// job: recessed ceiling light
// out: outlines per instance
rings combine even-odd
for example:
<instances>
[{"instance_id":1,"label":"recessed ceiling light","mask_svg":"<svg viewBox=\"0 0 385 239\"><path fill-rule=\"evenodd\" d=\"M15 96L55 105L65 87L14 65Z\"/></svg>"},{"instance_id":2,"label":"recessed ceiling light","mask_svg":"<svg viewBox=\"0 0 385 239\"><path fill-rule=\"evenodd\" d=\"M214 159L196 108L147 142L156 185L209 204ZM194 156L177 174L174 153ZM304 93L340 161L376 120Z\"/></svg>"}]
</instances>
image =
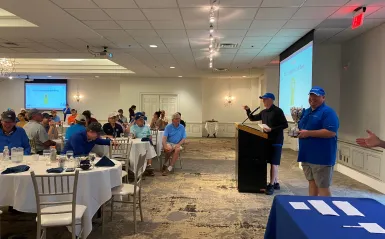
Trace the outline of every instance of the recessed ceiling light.
<instances>
[{"instance_id":1,"label":"recessed ceiling light","mask_svg":"<svg viewBox=\"0 0 385 239\"><path fill-rule=\"evenodd\" d=\"M46 76L50 78L53 76Z\"/></svg>"},{"instance_id":2,"label":"recessed ceiling light","mask_svg":"<svg viewBox=\"0 0 385 239\"><path fill-rule=\"evenodd\" d=\"M174 66L170 66L171 70L172 69L176 68Z\"/></svg>"},{"instance_id":3,"label":"recessed ceiling light","mask_svg":"<svg viewBox=\"0 0 385 239\"><path fill-rule=\"evenodd\" d=\"M241 77L246 78L248 76L243 76Z\"/></svg>"},{"instance_id":4,"label":"recessed ceiling light","mask_svg":"<svg viewBox=\"0 0 385 239\"><path fill-rule=\"evenodd\" d=\"M66 61L71 62L77 62L84 61L84 59L56 59L59 61L68 62Z\"/></svg>"},{"instance_id":5,"label":"recessed ceiling light","mask_svg":"<svg viewBox=\"0 0 385 239\"><path fill-rule=\"evenodd\" d=\"M157 48L159 46L155 45L149 45L150 48Z\"/></svg>"},{"instance_id":6,"label":"recessed ceiling light","mask_svg":"<svg viewBox=\"0 0 385 239\"><path fill-rule=\"evenodd\" d=\"M184 76L179 76L177 77L182 78Z\"/></svg>"},{"instance_id":7,"label":"recessed ceiling light","mask_svg":"<svg viewBox=\"0 0 385 239\"><path fill-rule=\"evenodd\" d=\"M99 78L99 76L95 76L95 78Z\"/></svg>"}]
</instances>

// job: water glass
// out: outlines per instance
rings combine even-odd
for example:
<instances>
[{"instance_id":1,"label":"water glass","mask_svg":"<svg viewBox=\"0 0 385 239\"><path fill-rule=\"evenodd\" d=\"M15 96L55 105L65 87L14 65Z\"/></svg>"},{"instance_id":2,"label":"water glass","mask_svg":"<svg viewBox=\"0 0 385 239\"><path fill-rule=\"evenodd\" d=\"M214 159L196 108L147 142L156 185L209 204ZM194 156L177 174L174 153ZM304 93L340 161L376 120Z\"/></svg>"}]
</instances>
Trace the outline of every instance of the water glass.
<instances>
[{"instance_id":1,"label":"water glass","mask_svg":"<svg viewBox=\"0 0 385 239\"><path fill-rule=\"evenodd\" d=\"M18 162L22 162L23 161L24 153L24 148L20 147L17 148L18 154Z\"/></svg>"},{"instance_id":2,"label":"water glass","mask_svg":"<svg viewBox=\"0 0 385 239\"><path fill-rule=\"evenodd\" d=\"M43 150L43 158L45 162L46 160L46 166L51 166L51 162L50 158L51 152L50 150Z\"/></svg>"}]
</instances>

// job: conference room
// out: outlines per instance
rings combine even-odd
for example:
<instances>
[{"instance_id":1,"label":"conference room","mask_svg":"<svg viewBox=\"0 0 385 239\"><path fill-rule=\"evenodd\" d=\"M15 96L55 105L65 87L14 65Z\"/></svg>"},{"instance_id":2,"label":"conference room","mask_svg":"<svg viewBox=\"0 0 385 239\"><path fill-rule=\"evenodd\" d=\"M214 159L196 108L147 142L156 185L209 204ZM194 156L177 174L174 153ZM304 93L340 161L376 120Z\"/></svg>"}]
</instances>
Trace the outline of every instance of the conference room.
<instances>
[{"instance_id":1,"label":"conference room","mask_svg":"<svg viewBox=\"0 0 385 239\"><path fill-rule=\"evenodd\" d=\"M385 154L385 122L385 95L385 75L383 71L385 60L385 0L50 0L2 0L0 7L0 238L89 238L93 239L154 238L381 238L385 237Z\"/></svg>"}]
</instances>

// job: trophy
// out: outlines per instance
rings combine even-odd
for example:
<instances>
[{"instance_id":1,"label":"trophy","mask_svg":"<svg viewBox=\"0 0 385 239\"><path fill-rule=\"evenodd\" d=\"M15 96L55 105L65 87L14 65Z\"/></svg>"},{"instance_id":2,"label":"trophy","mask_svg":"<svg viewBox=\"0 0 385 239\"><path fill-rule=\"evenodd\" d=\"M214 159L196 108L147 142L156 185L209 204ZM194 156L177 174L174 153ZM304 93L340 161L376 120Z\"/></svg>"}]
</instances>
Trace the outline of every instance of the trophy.
<instances>
[{"instance_id":1,"label":"trophy","mask_svg":"<svg viewBox=\"0 0 385 239\"><path fill-rule=\"evenodd\" d=\"M299 107L291 107L290 110L292 118L295 124L294 125L294 126L289 129L289 133L288 131L290 137L298 137L299 133L298 123L300 120L302 116L304 109L305 108Z\"/></svg>"}]
</instances>

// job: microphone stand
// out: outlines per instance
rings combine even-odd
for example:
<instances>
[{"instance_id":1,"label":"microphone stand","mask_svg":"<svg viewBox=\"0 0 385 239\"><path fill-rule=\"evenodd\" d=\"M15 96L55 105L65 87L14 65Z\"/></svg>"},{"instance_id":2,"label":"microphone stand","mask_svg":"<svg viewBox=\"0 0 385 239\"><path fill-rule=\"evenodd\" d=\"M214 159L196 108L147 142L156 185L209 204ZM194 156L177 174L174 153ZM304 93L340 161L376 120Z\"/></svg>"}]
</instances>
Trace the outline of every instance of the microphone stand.
<instances>
[{"instance_id":1,"label":"microphone stand","mask_svg":"<svg viewBox=\"0 0 385 239\"><path fill-rule=\"evenodd\" d=\"M250 113L246 119L241 123L243 125L249 118L249 116L256 112L260 107L257 107L254 111Z\"/></svg>"}]
</instances>

